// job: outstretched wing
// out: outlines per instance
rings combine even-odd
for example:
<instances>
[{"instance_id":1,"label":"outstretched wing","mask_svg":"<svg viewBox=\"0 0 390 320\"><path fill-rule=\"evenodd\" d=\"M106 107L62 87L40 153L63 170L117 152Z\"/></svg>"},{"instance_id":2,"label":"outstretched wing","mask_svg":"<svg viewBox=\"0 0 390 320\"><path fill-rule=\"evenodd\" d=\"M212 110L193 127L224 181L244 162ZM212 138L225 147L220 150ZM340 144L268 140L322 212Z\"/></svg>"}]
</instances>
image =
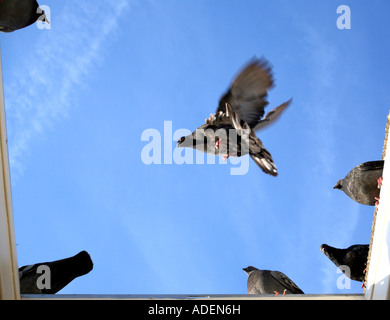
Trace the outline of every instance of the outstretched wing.
<instances>
[{"instance_id":1,"label":"outstretched wing","mask_svg":"<svg viewBox=\"0 0 390 320\"><path fill-rule=\"evenodd\" d=\"M265 113L264 109L268 103L266 100L267 92L273 85L273 79L270 66L265 58L258 59L256 58L246 66L242 72L235 78L230 88L221 98L216 113L220 111L225 112L227 103L231 106L232 110L238 114L241 119L242 119L252 128L258 123Z\"/></svg>"},{"instance_id":2,"label":"outstretched wing","mask_svg":"<svg viewBox=\"0 0 390 320\"><path fill-rule=\"evenodd\" d=\"M292 98L279 106L268 112L264 118L253 128L255 131L263 129L268 126L274 123L280 116L284 111L290 104L292 100Z\"/></svg>"}]
</instances>

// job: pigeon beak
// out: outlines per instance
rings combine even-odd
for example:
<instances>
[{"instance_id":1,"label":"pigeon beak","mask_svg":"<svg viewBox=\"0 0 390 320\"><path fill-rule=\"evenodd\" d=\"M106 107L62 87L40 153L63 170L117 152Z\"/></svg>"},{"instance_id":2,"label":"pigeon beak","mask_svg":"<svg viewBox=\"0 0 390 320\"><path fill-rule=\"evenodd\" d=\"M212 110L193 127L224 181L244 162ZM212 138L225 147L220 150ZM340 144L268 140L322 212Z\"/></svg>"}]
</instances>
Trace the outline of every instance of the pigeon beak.
<instances>
[{"instance_id":1,"label":"pigeon beak","mask_svg":"<svg viewBox=\"0 0 390 320\"><path fill-rule=\"evenodd\" d=\"M45 13L43 11L43 17L42 22L44 22L48 24L49 26L50 24L50 22L47 17Z\"/></svg>"},{"instance_id":2,"label":"pigeon beak","mask_svg":"<svg viewBox=\"0 0 390 320\"><path fill-rule=\"evenodd\" d=\"M339 180L333 188L334 189L342 189L342 183L341 185L342 180Z\"/></svg>"},{"instance_id":3,"label":"pigeon beak","mask_svg":"<svg viewBox=\"0 0 390 320\"><path fill-rule=\"evenodd\" d=\"M182 137L177 141L177 147L180 147L180 145L184 140L186 138Z\"/></svg>"}]
</instances>

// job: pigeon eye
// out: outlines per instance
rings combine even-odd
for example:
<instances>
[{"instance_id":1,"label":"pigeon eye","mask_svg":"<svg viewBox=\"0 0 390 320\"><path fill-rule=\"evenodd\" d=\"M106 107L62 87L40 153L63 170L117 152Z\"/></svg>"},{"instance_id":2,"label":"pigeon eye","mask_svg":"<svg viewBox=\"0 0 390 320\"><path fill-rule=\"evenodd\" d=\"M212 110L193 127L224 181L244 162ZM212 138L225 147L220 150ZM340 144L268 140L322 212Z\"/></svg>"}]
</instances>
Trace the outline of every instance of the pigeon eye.
<instances>
[{"instance_id":1,"label":"pigeon eye","mask_svg":"<svg viewBox=\"0 0 390 320\"><path fill-rule=\"evenodd\" d=\"M181 144L185 139L185 137L181 137L179 141Z\"/></svg>"}]
</instances>

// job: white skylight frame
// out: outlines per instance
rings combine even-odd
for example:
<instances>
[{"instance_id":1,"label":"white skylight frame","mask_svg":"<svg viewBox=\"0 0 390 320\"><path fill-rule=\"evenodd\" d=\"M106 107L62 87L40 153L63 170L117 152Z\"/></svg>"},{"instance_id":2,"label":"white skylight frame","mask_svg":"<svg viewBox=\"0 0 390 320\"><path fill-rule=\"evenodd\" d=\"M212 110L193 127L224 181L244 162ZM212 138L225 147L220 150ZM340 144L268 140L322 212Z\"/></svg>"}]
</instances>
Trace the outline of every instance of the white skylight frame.
<instances>
[{"instance_id":1,"label":"white skylight frame","mask_svg":"<svg viewBox=\"0 0 390 320\"><path fill-rule=\"evenodd\" d=\"M386 161L388 153L387 152L390 148L388 136L390 120L390 112L387 117L387 121L384 146L384 152L383 159L385 162L382 176L383 180L382 186L380 192L380 199L375 218L372 234L371 251L369 259L368 272L366 279L366 285L365 298L377 300L377 299L386 300L390 300L390 238L390 197L388 197L390 190L390 161Z\"/></svg>"},{"instance_id":2,"label":"white skylight frame","mask_svg":"<svg viewBox=\"0 0 390 320\"><path fill-rule=\"evenodd\" d=\"M0 225L0 299L20 299L19 281L16 248L14 226L13 220L12 203L10 178L6 125L4 98L3 82L1 60L1 50L0 52L0 141Z\"/></svg>"},{"instance_id":3,"label":"white skylight frame","mask_svg":"<svg viewBox=\"0 0 390 320\"><path fill-rule=\"evenodd\" d=\"M376 299L390 299L390 251L390 199L386 196L390 191L390 162L384 165L383 182L380 194L380 202L377 212L375 225L373 229L372 246L365 293L361 294L313 294L277 296L269 295L206 295L131 295L68 295L64 294L46 295L20 295L18 268L13 215L9 163L3 85L1 61L1 51L0 53L0 167L0 285L0 300L63 299L110 299L121 300L154 299L180 300L187 299L191 300L256 299L326 299L349 300ZM385 150L390 150L389 142L386 136L385 143Z\"/></svg>"}]
</instances>

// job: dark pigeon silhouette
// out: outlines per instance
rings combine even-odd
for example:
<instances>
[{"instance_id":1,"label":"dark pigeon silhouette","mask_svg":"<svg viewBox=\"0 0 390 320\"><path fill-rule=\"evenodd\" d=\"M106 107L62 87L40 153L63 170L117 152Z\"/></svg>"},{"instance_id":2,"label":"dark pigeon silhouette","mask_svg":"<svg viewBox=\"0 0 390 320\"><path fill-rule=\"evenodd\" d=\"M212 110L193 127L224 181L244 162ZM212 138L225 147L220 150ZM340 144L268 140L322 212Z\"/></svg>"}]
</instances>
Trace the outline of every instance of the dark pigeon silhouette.
<instances>
[{"instance_id":1,"label":"dark pigeon silhouette","mask_svg":"<svg viewBox=\"0 0 390 320\"><path fill-rule=\"evenodd\" d=\"M38 4L36 0L2 0L0 3L0 31L5 32L12 32L16 30L21 29L35 23L38 19L43 22L49 23L43 10L40 9Z\"/></svg>"},{"instance_id":2,"label":"dark pigeon silhouette","mask_svg":"<svg viewBox=\"0 0 390 320\"><path fill-rule=\"evenodd\" d=\"M369 249L369 245L353 245L347 248L343 249L335 248L326 244L322 244L320 248L323 253L338 267L351 279L357 281L364 282L365 277L365 273L368 256ZM350 274L344 272L345 270L339 266L346 266L349 268Z\"/></svg>"},{"instance_id":3,"label":"dark pigeon silhouette","mask_svg":"<svg viewBox=\"0 0 390 320\"><path fill-rule=\"evenodd\" d=\"M382 159L377 161L371 161L363 163L353 168L345 177L345 178L338 181L334 188L344 191L345 194L355 201L361 204L366 205L374 206L379 198L380 188L384 162Z\"/></svg>"},{"instance_id":4,"label":"dark pigeon silhouette","mask_svg":"<svg viewBox=\"0 0 390 320\"><path fill-rule=\"evenodd\" d=\"M248 153L256 163L264 172L273 176L278 175L276 166L269 151L265 149L264 145L256 135L255 131L264 128L275 121L287 107L291 103L291 99L272 110L263 117L265 113L264 109L269 104L266 100L267 92L274 84L270 66L264 58L260 59L254 58L235 79L229 89L220 99L218 107L214 115L212 114L206 119L205 123L199 127L191 134L178 140L177 147L190 147L206 153L223 156L225 160L230 156L240 157Z\"/></svg>"},{"instance_id":5,"label":"dark pigeon silhouette","mask_svg":"<svg viewBox=\"0 0 390 320\"><path fill-rule=\"evenodd\" d=\"M19 268L20 294L55 294L76 278L84 275L90 272L93 268L93 263L89 254L85 251L83 251L72 257L51 262L47 262L24 266ZM39 270L37 268L43 265L48 267L48 283L44 280L39 280L38 278L45 276L47 271L45 269Z\"/></svg>"},{"instance_id":6,"label":"dark pigeon silhouette","mask_svg":"<svg viewBox=\"0 0 390 320\"><path fill-rule=\"evenodd\" d=\"M283 273L278 271L264 270L260 270L252 266L247 267L242 269L247 273L248 277L247 286L248 294L274 294L278 295L279 293L288 294L304 294L304 292L288 277Z\"/></svg>"}]
</instances>

